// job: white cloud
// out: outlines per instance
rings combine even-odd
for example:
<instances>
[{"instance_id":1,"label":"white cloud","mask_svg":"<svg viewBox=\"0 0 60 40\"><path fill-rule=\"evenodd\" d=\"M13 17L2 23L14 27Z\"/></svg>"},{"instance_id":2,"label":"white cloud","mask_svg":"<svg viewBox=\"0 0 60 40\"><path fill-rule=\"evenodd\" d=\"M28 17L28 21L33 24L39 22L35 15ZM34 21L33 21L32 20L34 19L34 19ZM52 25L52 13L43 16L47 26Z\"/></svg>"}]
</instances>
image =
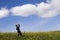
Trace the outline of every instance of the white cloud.
<instances>
[{"instance_id":1,"label":"white cloud","mask_svg":"<svg viewBox=\"0 0 60 40\"><path fill-rule=\"evenodd\" d=\"M17 16L24 16L25 17L36 13L36 9L35 5L29 4L25 4L27 5L18 6L11 8L12 15Z\"/></svg>"},{"instance_id":2,"label":"white cloud","mask_svg":"<svg viewBox=\"0 0 60 40\"><path fill-rule=\"evenodd\" d=\"M50 13L51 7L52 6L46 3L42 2L43 3L38 4L37 8L38 12L37 14L41 17L51 17L52 15L52 13Z\"/></svg>"},{"instance_id":3,"label":"white cloud","mask_svg":"<svg viewBox=\"0 0 60 40\"><path fill-rule=\"evenodd\" d=\"M36 14L41 17L44 18L54 17L60 14L60 0L47 0L47 3L42 2L39 4L34 5L32 4L27 4L20 6L13 7L9 10L5 8L1 8L0 11L0 18L6 17L10 14L8 13L11 12L13 16L24 16L25 17Z\"/></svg>"},{"instance_id":4,"label":"white cloud","mask_svg":"<svg viewBox=\"0 0 60 40\"><path fill-rule=\"evenodd\" d=\"M45 18L54 17L60 14L60 0L47 0L47 3L43 3L43 2L38 5L38 15L41 17Z\"/></svg>"},{"instance_id":5,"label":"white cloud","mask_svg":"<svg viewBox=\"0 0 60 40\"><path fill-rule=\"evenodd\" d=\"M1 8L0 11L0 18L3 18L8 16L9 15L9 11L5 8Z\"/></svg>"},{"instance_id":6,"label":"white cloud","mask_svg":"<svg viewBox=\"0 0 60 40\"><path fill-rule=\"evenodd\" d=\"M31 4L27 4L20 6L18 6L11 8L10 12L11 11L13 16L22 16L26 17L30 15L36 14L41 17L44 18L54 17L60 14L60 0L47 0L47 3L42 2L39 4L36 5L38 6Z\"/></svg>"}]
</instances>

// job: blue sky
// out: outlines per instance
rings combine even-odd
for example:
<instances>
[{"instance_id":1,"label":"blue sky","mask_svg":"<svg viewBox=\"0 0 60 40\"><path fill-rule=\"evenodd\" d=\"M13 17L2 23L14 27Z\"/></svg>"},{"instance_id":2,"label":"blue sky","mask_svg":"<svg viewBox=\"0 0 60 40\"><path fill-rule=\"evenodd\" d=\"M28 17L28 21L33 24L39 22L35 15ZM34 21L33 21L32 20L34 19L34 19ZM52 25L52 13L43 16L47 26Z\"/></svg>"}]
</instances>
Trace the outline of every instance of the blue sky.
<instances>
[{"instance_id":1,"label":"blue sky","mask_svg":"<svg viewBox=\"0 0 60 40\"><path fill-rule=\"evenodd\" d=\"M41 31L44 31L45 32L45 31L56 31L56 30L60 30L60 12L59 11L60 11L60 9L57 9L60 8L59 6L52 5L54 4L54 2L56 2L56 1L51 1L51 3L49 4L49 2L47 2L47 0L0 0L0 32L16 32L16 29L15 26L16 24L21 24L21 30L22 32L27 32L28 31L28 32L41 32ZM37 9L38 9L38 12L37 13L34 7L37 5L39 7ZM6 11L3 11L5 9L7 10L8 9L8 12L5 13L2 13ZM58 2L59 0L57 1L58 4L56 4L56 5L59 5L59 2ZM22 11L22 12L20 11L20 6ZM54 6L54 8L50 6ZM32 8L29 7L32 6ZM28 4L28 6L26 4ZM34 8L34 10L32 8ZM19 9L18 11L17 9ZM29 12L31 12L30 14ZM35 15L34 13L36 13ZM29 4L32 4L32 5ZM28 7L28 8L25 7ZM22 14L19 14L22 13ZM6 17L5 14L6 14ZM16 7L18 7L16 8ZM27 9L25 10L25 9ZM1 10L3 10L1 11ZM12 10L10 11L10 10ZM31 11L31 10L33 10ZM43 10L41 11L41 10ZM46 10L48 10L46 11ZM17 14L18 13L18 15ZM26 13L28 13L26 14ZM3 15L1 16L1 15ZM48 0L49 1L49 0ZM50 4L51 4L51 5ZM30 8L30 9L29 9ZM23 9L23 10L22 10ZM29 9L29 10L28 10ZM56 10L55 9L56 9ZM15 11L16 10L16 11ZM27 10L27 11L26 11ZM27 11L28 11L28 12ZM9 13L9 14L8 13ZM24 13L25 13L25 14ZM8 14L8 15L7 15Z\"/></svg>"}]
</instances>

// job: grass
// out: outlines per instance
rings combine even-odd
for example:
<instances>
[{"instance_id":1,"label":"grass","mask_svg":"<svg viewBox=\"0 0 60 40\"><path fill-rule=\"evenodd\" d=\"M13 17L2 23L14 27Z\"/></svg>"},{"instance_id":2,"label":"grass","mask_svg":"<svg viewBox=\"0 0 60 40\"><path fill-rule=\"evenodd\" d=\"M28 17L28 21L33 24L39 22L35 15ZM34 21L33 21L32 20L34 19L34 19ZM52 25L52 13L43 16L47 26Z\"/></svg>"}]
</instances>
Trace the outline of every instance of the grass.
<instances>
[{"instance_id":1,"label":"grass","mask_svg":"<svg viewBox=\"0 0 60 40\"><path fill-rule=\"evenodd\" d=\"M21 33L24 35L20 37L17 36L17 33L2 33L1 31L0 36L0 40L60 40L60 32L25 32Z\"/></svg>"}]
</instances>

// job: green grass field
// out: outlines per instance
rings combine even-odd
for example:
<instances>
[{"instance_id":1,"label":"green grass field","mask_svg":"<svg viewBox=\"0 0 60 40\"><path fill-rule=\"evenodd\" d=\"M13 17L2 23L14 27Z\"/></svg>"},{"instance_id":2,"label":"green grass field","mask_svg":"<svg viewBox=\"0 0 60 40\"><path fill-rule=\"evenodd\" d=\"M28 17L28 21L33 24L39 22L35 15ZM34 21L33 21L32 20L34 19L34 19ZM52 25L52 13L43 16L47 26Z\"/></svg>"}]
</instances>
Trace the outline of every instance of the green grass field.
<instances>
[{"instance_id":1,"label":"green grass field","mask_svg":"<svg viewBox=\"0 0 60 40\"><path fill-rule=\"evenodd\" d=\"M2 33L1 31L0 36L0 40L60 40L60 32L25 32L21 33L24 35L20 37L17 36L17 33Z\"/></svg>"}]
</instances>

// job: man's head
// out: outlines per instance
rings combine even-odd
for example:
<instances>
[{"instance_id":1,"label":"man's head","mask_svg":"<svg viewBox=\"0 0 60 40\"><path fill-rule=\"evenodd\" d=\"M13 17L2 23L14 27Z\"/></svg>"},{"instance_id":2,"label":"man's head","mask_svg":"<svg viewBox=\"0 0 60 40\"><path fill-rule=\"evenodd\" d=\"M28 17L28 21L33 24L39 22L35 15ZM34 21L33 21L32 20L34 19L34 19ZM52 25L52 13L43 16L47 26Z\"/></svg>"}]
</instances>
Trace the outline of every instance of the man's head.
<instances>
[{"instance_id":1,"label":"man's head","mask_svg":"<svg viewBox=\"0 0 60 40\"><path fill-rule=\"evenodd\" d=\"M17 24L16 27L18 27Z\"/></svg>"},{"instance_id":2,"label":"man's head","mask_svg":"<svg viewBox=\"0 0 60 40\"><path fill-rule=\"evenodd\" d=\"M16 24L16 27L20 27L20 24Z\"/></svg>"}]
</instances>

